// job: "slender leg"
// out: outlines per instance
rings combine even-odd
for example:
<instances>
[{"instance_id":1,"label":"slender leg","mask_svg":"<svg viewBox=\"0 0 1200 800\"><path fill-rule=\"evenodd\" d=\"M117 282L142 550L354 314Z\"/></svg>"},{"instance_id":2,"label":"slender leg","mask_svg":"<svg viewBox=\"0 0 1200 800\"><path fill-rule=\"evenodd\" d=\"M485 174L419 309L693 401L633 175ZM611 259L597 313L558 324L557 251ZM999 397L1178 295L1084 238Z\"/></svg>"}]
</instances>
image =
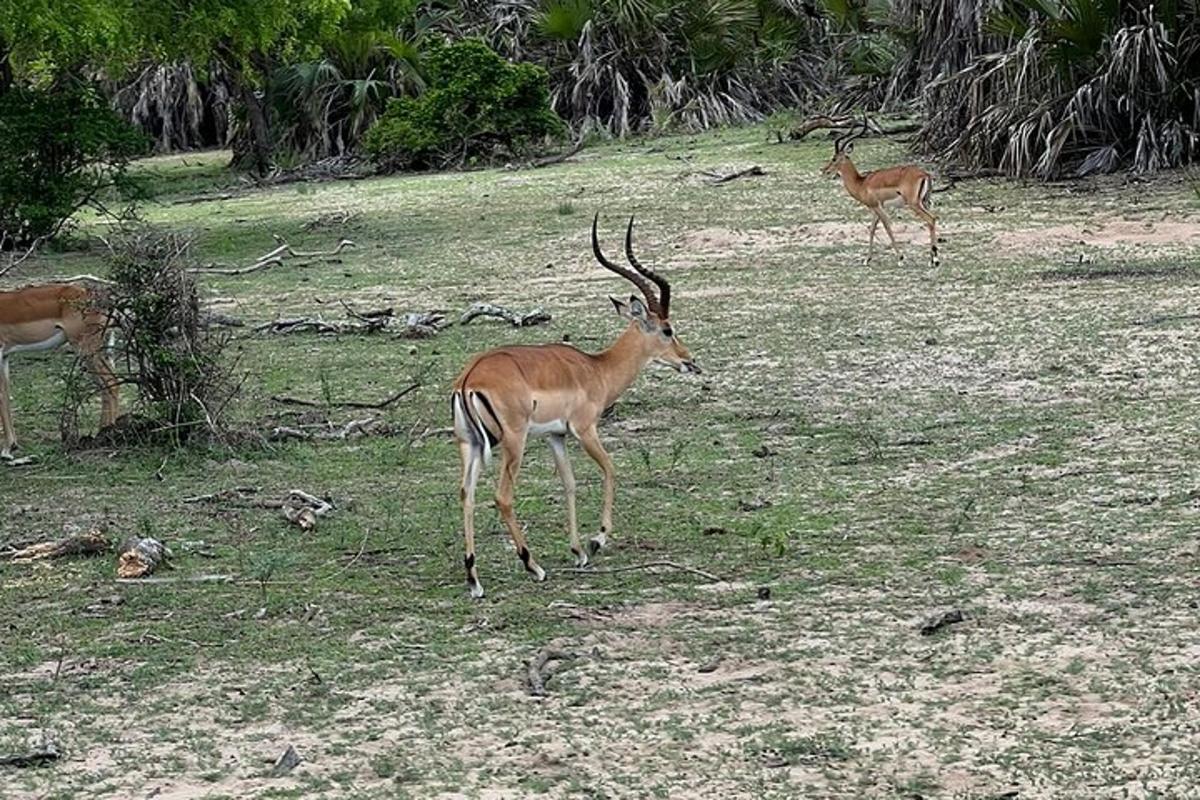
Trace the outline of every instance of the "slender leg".
<instances>
[{"instance_id":1,"label":"slender leg","mask_svg":"<svg viewBox=\"0 0 1200 800\"><path fill-rule=\"evenodd\" d=\"M484 591L477 574L474 534L474 516L475 492L483 461L483 453L478 449L471 446L468 442L460 441L459 446L463 470L460 498L463 508L465 548L464 562L469 590L472 597L478 599L484 597Z\"/></svg>"},{"instance_id":2,"label":"slender leg","mask_svg":"<svg viewBox=\"0 0 1200 800\"><path fill-rule=\"evenodd\" d=\"M111 363L106 354L99 352L88 359L88 369L93 379L101 391L101 414L100 427L105 428L114 424L119 414L119 398L118 381Z\"/></svg>"},{"instance_id":3,"label":"slender leg","mask_svg":"<svg viewBox=\"0 0 1200 800\"><path fill-rule=\"evenodd\" d=\"M892 246L897 255L899 261L903 261L903 254L896 241L890 223L890 221L881 204L873 208L878 220L882 222L890 240Z\"/></svg>"},{"instance_id":4,"label":"slender leg","mask_svg":"<svg viewBox=\"0 0 1200 800\"><path fill-rule=\"evenodd\" d=\"M12 422L8 359L0 352L0 425L3 429L3 440L0 446L0 458L7 459L11 458L11 452L16 443L15 433Z\"/></svg>"},{"instance_id":5,"label":"slender leg","mask_svg":"<svg viewBox=\"0 0 1200 800\"><path fill-rule=\"evenodd\" d=\"M577 434L578 438L586 453L598 464L602 471L604 494L600 532L589 541L589 553L593 555L606 545L607 535L612 530L612 515L615 491L615 472L611 458L602 445L594 426Z\"/></svg>"},{"instance_id":6,"label":"slender leg","mask_svg":"<svg viewBox=\"0 0 1200 800\"><path fill-rule=\"evenodd\" d=\"M514 491L523 456L525 441L525 434L515 435L515 431L509 431L501 442L502 450L502 460L496 498L496 503L502 519L516 547L518 555L527 570L539 581L544 581L546 576L545 571L534 560L529 550L522 530L513 510Z\"/></svg>"},{"instance_id":7,"label":"slender leg","mask_svg":"<svg viewBox=\"0 0 1200 800\"><path fill-rule=\"evenodd\" d=\"M575 563L577 567L587 566L588 556L581 546L578 534L575 498L576 494L576 485L571 465L566 453L565 436L550 436L548 441L553 454L557 470L563 485L568 521L568 525L571 551L575 557Z\"/></svg>"},{"instance_id":8,"label":"slender leg","mask_svg":"<svg viewBox=\"0 0 1200 800\"><path fill-rule=\"evenodd\" d=\"M863 265L865 265L870 263L873 257L877 229L879 224L879 217L874 215L870 228L870 233L869 250Z\"/></svg>"},{"instance_id":9,"label":"slender leg","mask_svg":"<svg viewBox=\"0 0 1200 800\"><path fill-rule=\"evenodd\" d=\"M912 206L913 211L925 222L930 234L931 260L931 265L936 267L940 264L938 253L936 226L936 218L918 203Z\"/></svg>"}]
</instances>

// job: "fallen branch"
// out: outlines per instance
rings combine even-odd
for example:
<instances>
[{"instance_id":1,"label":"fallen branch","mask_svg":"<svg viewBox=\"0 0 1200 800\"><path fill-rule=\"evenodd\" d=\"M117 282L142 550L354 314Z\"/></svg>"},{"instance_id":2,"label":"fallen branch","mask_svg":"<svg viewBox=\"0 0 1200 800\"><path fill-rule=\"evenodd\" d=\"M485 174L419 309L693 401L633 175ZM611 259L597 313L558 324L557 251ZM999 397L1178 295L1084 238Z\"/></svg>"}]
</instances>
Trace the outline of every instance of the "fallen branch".
<instances>
[{"instance_id":1,"label":"fallen branch","mask_svg":"<svg viewBox=\"0 0 1200 800\"><path fill-rule=\"evenodd\" d=\"M15 552L11 556L12 562L25 562L56 558L72 555L91 555L107 552L111 547L111 541L96 528L85 533L68 536L59 540L31 545Z\"/></svg>"},{"instance_id":2,"label":"fallen branch","mask_svg":"<svg viewBox=\"0 0 1200 800\"><path fill-rule=\"evenodd\" d=\"M654 561L648 563L611 568L600 569L588 568L566 568L564 572L575 574L612 574L661 567L670 568L696 575L713 582L724 582L723 578L708 572L684 565L669 561Z\"/></svg>"},{"instance_id":3,"label":"fallen branch","mask_svg":"<svg viewBox=\"0 0 1200 800\"><path fill-rule=\"evenodd\" d=\"M551 676L551 671L546 669L549 663L553 661L569 661L579 657L575 654L551 649L544 649L528 664L527 677L529 685L529 692L532 696L543 697L547 695L545 684Z\"/></svg>"},{"instance_id":4,"label":"fallen branch","mask_svg":"<svg viewBox=\"0 0 1200 800\"><path fill-rule=\"evenodd\" d=\"M584 142L584 138L582 134L577 140L568 150L561 153L536 159L528 163L527 168L540 168L564 162L574 156L582 150Z\"/></svg>"},{"instance_id":5,"label":"fallen branch","mask_svg":"<svg viewBox=\"0 0 1200 800\"><path fill-rule=\"evenodd\" d=\"M377 402L351 401L334 402L327 404L295 397L277 395L270 397L272 401L287 405L297 405L306 407L325 408L343 408L377 410L382 410L395 403L420 387L420 383L414 383Z\"/></svg>"},{"instance_id":6,"label":"fallen branch","mask_svg":"<svg viewBox=\"0 0 1200 800\"><path fill-rule=\"evenodd\" d=\"M320 251L302 252L294 250L291 245L276 234L275 239L279 244L275 249L261 256L252 264L246 267L234 268L202 267L188 269L191 274L206 274L232 276L243 275L259 271L272 266L283 265L285 258L310 259L330 259L340 254L343 249L356 247L354 242L343 238L333 250L325 252Z\"/></svg>"},{"instance_id":7,"label":"fallen branch","mask_svg":"<svg viewBox=\"0 0 1200 800\"><path fill-rule=\"evenodd\" d=\"M459 322L464 325L476 318L481 316L498 318L505 320L515 327L527 327L551 321L551 315L539 306L524 314L520 314L509 309L488 303L479 302L472 305L462 316Z\"/></svg>"},{"instance_id":8,"label":"fallen branch","mask_svg":"<svg viewBox=\"0 0 1200 800\"><path fill-rule=\"evenodd\" d=\"M755 176L763 176L767 174L761 166L756 165L733 173L723 175L709 171L702 171L702 174L712 179L708 185L717 185L727 183L740 178Z\"/></svg>"},{"instance_id":9,"label":"fallen branch","mask_svg":"<svg viewBox=\"0 0 1200 800\"><path fill-rule=\"evenodd\" d=\"M836 118L826 115L818 115L807 119L797 126L788 131L788 140L798 141L803 139L813 132L821 129L844 128L851 126L854 122L854 118L848 115L841 116ZM778 142L783 143L782 131L776 131Z\"/></svg>"},{"instance_id":10,"label":"fallen branch","mask_svg":"<svg viewBox=\"0 0 1200 800\"><path fill-rule=\"evenodd\" d=\"M351 320L330 322L318 317L279 319L256 326L253 331L280 334L309 333L354 334L373 334L385 330L401 329L395 334L398 338L431 338L447 325L444 315L436 312L415 312L407 314L402 318L394 315L390 309L377 312L358 313L343 303Z\"/></svg>"},{"instance_id":11,"label":"fallen branch","mask_svg":"<svg viewBox=\"0 0 1200 800\"><path fill-rule=\"evenodd\" d=\"M201 317L200 324L205 327L244 327L244 321L233 316L217 312L204 312Z\"/></svg>"},{"instance_id":12,"label":"fallen branch","mask_svg":"<svg viewBox=\"0 0 1200 800\"><path fill-rule=\"evenodd\" d=\"M52 744L43 744L39 749L26 753L2 755L0 759L0 767L5 766L20 768L35 766L48 762L57 760L61 758L61 752Z\"/></svg>"},{"instance_id":13,"label":"fallen branch","mask_svg":"<svg viewBox=\"0 0 1200 800\"><path fill-rule=\"evenodd\" d=\"M132 579L142 578L149 575L162 564L171 558L171 551L157 539L132 536L121 546L121 553L118 559L117 578Z\"/></svg>"}]
</instances>

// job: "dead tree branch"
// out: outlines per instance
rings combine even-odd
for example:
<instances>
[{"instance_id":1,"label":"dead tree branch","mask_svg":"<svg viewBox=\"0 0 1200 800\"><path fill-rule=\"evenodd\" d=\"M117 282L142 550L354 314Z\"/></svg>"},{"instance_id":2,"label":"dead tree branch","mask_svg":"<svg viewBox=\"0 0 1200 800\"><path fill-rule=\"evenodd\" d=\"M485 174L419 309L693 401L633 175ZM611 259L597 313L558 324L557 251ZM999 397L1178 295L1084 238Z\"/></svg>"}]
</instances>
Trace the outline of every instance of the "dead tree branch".
<instances>
[{"instance_id":1,"label":"dead tree branch","mask_svg":"<svg viewBox=\"0 0 1200 800\"><path fill-rule=\"evenodd\" d=\"M22 562L58 558L71 555L91 555L107 552L111 547L111 541L96 528L85 533L72 535L55 541L35 544L22 548L11 555L12 562Z\"/></svg>"},{"instance_id":2,"label":"dead tree branch","mask_svg":"<svg viewBox=\"0 0 1200 800\"><path fill-rule=\"evenodd\" d=\"M353 241L346 239L341 239L333 250L324 252L320 251L304 252L298 251L276 234L275 239L280 245L256 259L254 263L246 267L234 268L204 267L193 268L188 271L194 274L205 274L231 276L243 275L259 271L272 266L282 265L287 258L328 260L336 257L346 248L357 247Z\"/></svg>"},{"instance_id":3,"label":"dead tree branch","mask_svg":"<svg viewBox=\"0 0 1200 800\"><path fill-rule=\"evenodd\" d=\"M709 185L718 185L727 183L745 177L760 176L764 176L768 173L760 166L756 165L736 172L722 175L722 174L709 171L703 171L700 173L710 178Z\"/></svg>"},{"instance_id":4,"label":"dead tree branch","mask_svg":"<svg viewBox=\"0 0 1200 800\"><path fill-rule=\"evenodd\" d=\"M515 327L527 327L551 321L551 315L539 306L526 313L522 314L503 307L487 303L477 302L470 307L461 317L459 323L465 325L475 318L483 316L503 319Z\"/></svg>"}]
</instances>

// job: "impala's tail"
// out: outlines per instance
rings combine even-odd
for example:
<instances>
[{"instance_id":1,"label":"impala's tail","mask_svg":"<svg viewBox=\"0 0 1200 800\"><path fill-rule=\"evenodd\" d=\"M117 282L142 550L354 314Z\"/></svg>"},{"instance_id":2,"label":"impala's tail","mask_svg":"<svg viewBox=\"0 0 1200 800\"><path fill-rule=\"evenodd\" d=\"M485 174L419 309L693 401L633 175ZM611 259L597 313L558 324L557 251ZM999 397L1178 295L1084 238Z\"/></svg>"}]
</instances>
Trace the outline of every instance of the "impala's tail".
<instances>
[{"instance_id":1,"label":"impala's tail","mask_svg":"<svg viewBox=\"0 0 1200 800\"><path fill-rule=\"evenodd\" d=\"M481 422L481 401L484 408L495 417L489 401L482 394L464 388L453 392L451 402L455 433L460 439L469 443L472 448L482 453L485 465L490 463L492 448L500 440Z\"/></svg>"}]
</instances>

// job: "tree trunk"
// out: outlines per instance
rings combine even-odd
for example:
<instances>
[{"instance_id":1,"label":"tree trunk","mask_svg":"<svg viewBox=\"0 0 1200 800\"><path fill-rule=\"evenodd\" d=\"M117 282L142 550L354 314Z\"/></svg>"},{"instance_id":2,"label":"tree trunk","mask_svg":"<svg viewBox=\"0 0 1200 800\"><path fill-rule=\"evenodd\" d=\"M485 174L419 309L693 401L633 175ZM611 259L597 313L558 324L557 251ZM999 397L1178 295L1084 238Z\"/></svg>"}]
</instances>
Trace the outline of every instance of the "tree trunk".
<instances>
[{"instance_id":1,"label":"tree trunk","mask_svg":"<svg viewBox=\"0 0 1200 800\"><path fill-rule=\"evenodd\" d=\"M267 109L264 98L259 96L254 87L245 81L241 81L240 87L247 120L247 129L249 149L242 156L238 165L248 167L260 176L265 176L270 170L273 150Z\"/></svg>"},{"instance_id":2,"label":"tree trunk","mask_svg":"<svg viewBox=\"0 0 1200 800\"><path fill-rule=\"evenodd\" d=\"M271 168L274 149L269 114L269 98L264 94L260 96L249 73L250 68L257 72L264 86L268 85L271 67L270 60L263 53L255 52L250 55L248 65L226 48L222 48L224 66L236 96L240 98L245 110L246 127L232 142L234 151L233 166L252 170L260 176L265 176Z\"/></svg>"}]
</instances>

